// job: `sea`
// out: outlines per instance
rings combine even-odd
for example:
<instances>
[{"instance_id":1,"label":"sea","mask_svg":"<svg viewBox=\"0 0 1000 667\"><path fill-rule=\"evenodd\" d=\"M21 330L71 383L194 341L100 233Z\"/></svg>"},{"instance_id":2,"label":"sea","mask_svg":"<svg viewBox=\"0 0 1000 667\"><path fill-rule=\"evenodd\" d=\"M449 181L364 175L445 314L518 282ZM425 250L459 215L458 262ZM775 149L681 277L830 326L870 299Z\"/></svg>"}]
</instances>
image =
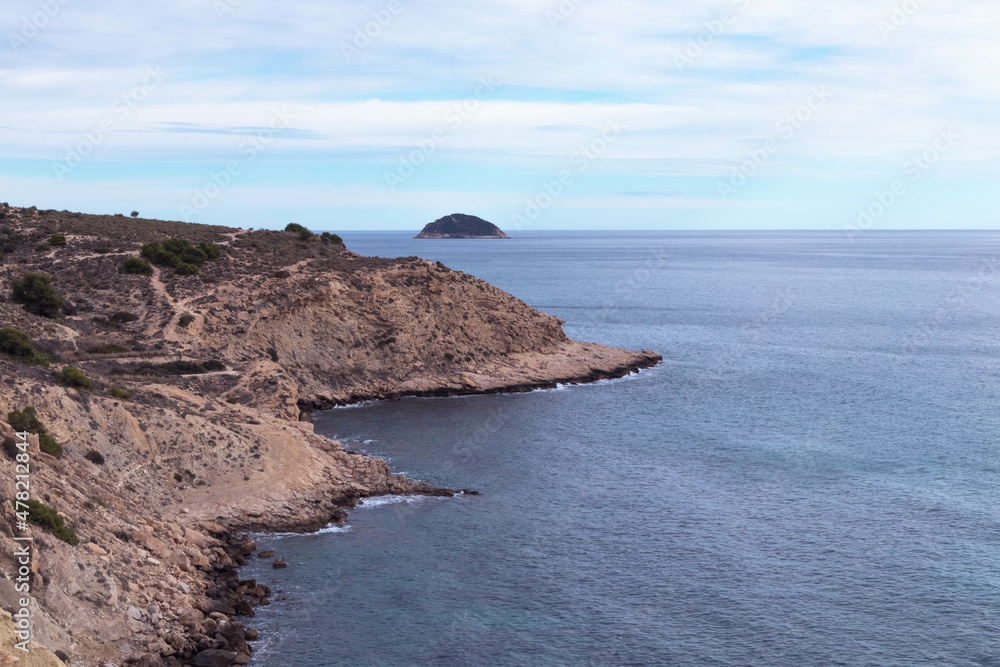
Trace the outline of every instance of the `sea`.
<instances>
[{"instance_id":1,"label":"sea","mask_svg":"<svg viewBox=\"0 0 1000 667\"><path fill-rule=\"evenodd\" d=\"M257 541L290 563L283 571L260 559L240 571L273 587L272 601L246 623L259 631L254 667L549 665L814 666L1000 666L1000 232L542 232L524 232L509 240L413 240L409 233L342 233L349 249L385 257L419 255L484 279L564 321L571 338L662 353L662 365L620 379L521 394L402 400L336 409L314 415L317 432L343 441L347 449L385 458L395 471L442 487L478 489L482 495L450 498L374 498L350 512L346 526L310 535L260 535Z\"/></svg>"}]
</instances>

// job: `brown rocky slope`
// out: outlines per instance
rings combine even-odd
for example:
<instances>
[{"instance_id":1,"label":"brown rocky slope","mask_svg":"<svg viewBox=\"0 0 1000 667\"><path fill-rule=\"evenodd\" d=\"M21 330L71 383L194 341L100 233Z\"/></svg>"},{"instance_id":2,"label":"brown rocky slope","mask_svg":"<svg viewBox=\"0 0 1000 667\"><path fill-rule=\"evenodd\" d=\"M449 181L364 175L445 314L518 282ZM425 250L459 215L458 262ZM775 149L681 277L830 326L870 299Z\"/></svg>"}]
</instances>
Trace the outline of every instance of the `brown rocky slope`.
<instances>
[{"instance_id":1,"label":"brown rocky slope","mask_svg":"<svg viewBox=\"0 0 1000 667\"><path fill-rule=\"evenodd\" d=\"M386 462L345 452L340 444L313 434L307 411L355 401L399 396L510 391L616 376L657 363L660 356L571 341L562 332L560 321L471 276L417 258L377 259L352 254L332 236L318 237L306 231L271 232L0 206L0 296L0 326L22 330L51 366L32 364L0 353L0 417L32 405L49 435L64 446L61 456L32 451L31 496L58 510L80 541L75 547L33 526L34 639L76 665L245 665L250 653L242 623L270 593L255 582L240 582L233 569L254 547L235 533L249 529L310 529L341 519L360 497L385 494L455 494L392 474ZM217 244L220 254L191 276L161 265L149 275L119 273L124 260L139 257L143 243L171 238ZM14 463L2 455L0 485L0 604L13 610ZM32 314L11 300L11 284L27 272L43 272L66 301L52 318ZM94 384L90 389L68 386L59 373L65 365L80 369ZM14 436L7 424L0 424L0 441Z\"/></svg>"}]
</instances>

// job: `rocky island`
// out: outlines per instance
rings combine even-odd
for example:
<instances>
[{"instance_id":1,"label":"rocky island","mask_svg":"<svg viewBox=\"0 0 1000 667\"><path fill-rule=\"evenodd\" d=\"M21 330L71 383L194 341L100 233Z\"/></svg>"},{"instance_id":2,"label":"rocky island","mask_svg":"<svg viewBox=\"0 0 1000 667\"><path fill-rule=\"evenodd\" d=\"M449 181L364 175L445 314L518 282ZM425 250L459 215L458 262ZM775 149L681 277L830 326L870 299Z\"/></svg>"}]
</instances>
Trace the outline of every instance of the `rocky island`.
<instances>
[{"instance_id":1,"label":"rocky island","mask_svg":"<svg viewBox=\"0 0 1000 667\"><path fill-rule=\"evenodd\" d=\"M0 458L0 601L7 611L20 605L17 549L28 544L33 647L27 665L225 666L248 663L257 632L250 628L255 606L269 603L270 589L260 582L239 579L237 570L257 549L245 531L311 530L342 521L361 498L387 494L452 495L459 492L393 474L385 461L345 451L341 444L313 433L309 411L380 398L517 391L620 376L659 363L661 356L569 340L557 319L474 277L416 257L367 258L349 251L336 234L316 234L298 224L272 231L0 206L0 439L4 451ZM30 510L25 527L16 513L16 465L30 458ZM6 611L0 614L0 663L13 654L14 619ZM17 433L31 433L22 445Z\"/></svg>"},{"instance_id":2,"label":"rocky island","mask_svg":"<svg viewBox=\"0 0 1000 667\"><path fill-rule=\"evenodd\" d=\"M413 238L420 239L505 239L509 237L495 225L478 217L464 214L451 214L426 225L420 233Z\"/></svg>"}]
</instances>

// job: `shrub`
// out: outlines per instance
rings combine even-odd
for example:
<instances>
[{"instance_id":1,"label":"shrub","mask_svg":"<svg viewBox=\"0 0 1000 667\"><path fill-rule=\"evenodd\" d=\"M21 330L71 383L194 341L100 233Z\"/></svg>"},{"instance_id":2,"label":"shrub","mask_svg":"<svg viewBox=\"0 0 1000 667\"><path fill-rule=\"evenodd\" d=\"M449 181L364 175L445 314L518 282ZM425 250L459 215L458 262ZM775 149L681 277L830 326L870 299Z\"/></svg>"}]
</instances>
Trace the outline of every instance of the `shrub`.
<instances>
[{"instance_id":1,"label":"shrub","mask_svg":"<svg viewBox=\"0 0 1000 667\"><path fill-rule=\"evenodd\" d=\"M286 227L284 231L291 232L299 234L303 231L310 231L302 225L295 223L289 223Z\"/></svg>"},{"instance_id":2,"label":"shrub","mask_svg":"<svg viewBox=\"0 0 1000 667\"><path fill-rule=\"evenodd\" d=\"M17 432L27 432L39 435L40 450L55 456L60 456L63 451L62 446L51 437L38 418L34 407L30 406L21 411L15 410L8 413L7 420L11 427Z\"/></svg>"},{"instance_id":3,"label":"shrub","mask_svg":"<svg viewBox=\"0 0 1000 667\"><path fill-rule=\"evenodd\" d=\"M12 460L16 460L16 456L20 452L14 439L7 437L2 440L2 451Z\"/></svg>"},{"instance_id":4,"label":"shrub","mask_svg":"<svg viewBox=\"0 0 1000 667\"><path fill-rule=\"evenodd\" d=\"M127 400L130 398L130 394L126 391L116 387L112 387L109 392L112 397L117 398L123 400Z\"/></svg>"},{"instance_id":5,"label":"shrub","mask_svg":"<svg viewBox=\"0 0 1000 667\"><path fill-rule=\"evenodd\" d=\"M291 276L290 272L286 270L279 270L273 274L275 278L283 279L287 278Z\"/></svg>"},{"instance_id":6,"label":"shrub","mask_svg":"<svg viewBox=\"0 0 1000 667\"><path fill-rule=\"evenodd\" d=\"M185 328L189 326L195 319L194 315L190 313L185 313L180 316L178 322L178 326Z\"/></svg>"},{"instance_id":7,"label":"shrub","mask_svg":"<svg viewBox=\"0 0 1000 667\"><path fill-rule=\"evenodd\" d=\"M50 236L47 243L51 246L67 246L67 240L65 235L56 233Z\"/></svg>"},{"instance_id":8,"label":"shrub","mask_svg":"<svg viewBox=\"0 0 1000 667\"><path fill-rule=\"evenodd\" d=\"M49 507L34 499L29 499L27 503L28 507L28 523L50 530L55 537L74 546L78 544L78 539L73 529L65 525L63 517L53 508Z\"/></svg>"},{"instance_id":9,"label":"shrub","mask_svg":"<svg viewBox=\"0 0 1000 667\"><path fill-rule=\"evenodd\" d=\"M451 353L445 353L444 356L449 362L454 360L454 355Z\"/></svg>"},{"instance_id":10,"label":"shrub","mask_svg":"<svg viewBox=\"0 0 1000 667\"><path fill-rule=\"evenodd\" d=\"M237 404L238 400L234 397L230 397L226 399L227 403L232 404Z\"/></svg>"},{"instance_id":11,"label":"shrub","mask_svg":"<svg viewBox=\"0 0 1000 667\"><path fill-rule=\"evenodd\" d=\"M329 232L323 232L321 236L321 240L326 243L332 243L338 245L345 246L344 242L340 236L336 234L332 234Z\"/></svg>"},{"instance_id":12,"label":"shrub","mask_svg":"<svg viewBox=\"0 0 1000 667\"><path fill-rule=\"evenodd\" d=\"M62 382L68 386L85 390L93 390L93 383L82 371L74 367L69 366L65 366L62 371Z\"/></svg>"},{"instance_id":13,"label":"shrub","mask_svg":"<svg viewBox=\"0 0 1000 667\"><path fill-rule=\"evenodd\" d=\"M376 344L379 348L383 348L396 342L396 337L391 337L380 341Z\"/></svg>"},{"instance_id":14,"label":"shrub","mask_svg":"<svg viewBox=\"0 0 1000 667\"><path fill-rule=\"evenodd\" d=\"M6 354L22 362L41 365L48 365L49 360L32 346L27 335L16 329L10 327L0 328L0 353Z\"/></svg>"},{"instance_id":15,"label":"shrub","mask_svg":"<svg viewBox=\"0 0 1000 667\"><path fill-rule=\"evenodd\" d=\"M149 276L153 276L153 268L149 262L140 258L133 257L125 260L120 267L119 272L125 274L133 274Z\"/></svg>"},{"instance_id":16,"label":"shrub","mask_svg":"<svg viewBox=\"0 0 1000 667\"><path fill-rule=\"evenodd\" d=\"M139 216L139 212L133 210L131 213L131 217L136 218Z\"/></svg>"},{"instance_id":17,"label":"shrub","mask_svg":"<svg viewBox=\"0 0 1000 667\"><path fill-rule=\"evenodd\" d=\"M101 453L94 449L90 449L85 455L85 458L96 465L104 465L105 459Z\"/></svg>"},{"instance_id":18,"label":"shrub","mask_svg":"<svg viewBox=\"0 0 1000 667\"><path fill-rule=\"evenodd\" d=\"M110 343L99 346L92 347L85 350L89 354L109 354L124 353L128 351L127 349L119 345Z\"/></svg>"},{"instance_id":19,"label":"shrub","mask_svg":"<svg viewBox=\"0 0 1000 667\"><path fill-rule=\"evenodd\" d=\"M39 244L39 245L35 247L35 252L44 252L50 250L51 248L52 247L47 244Z\"/></svg>"},{"instance_id":20,"label":"shrub","mask_svg":"<svg viewBox=\"0 0 1000 667\"><path fill-rule=\"evenodd\" d=\"M143 246L140 254L154 264L165 266L173 268L178 275L194 275L198 273L198 267L208 261L217 259L222 253L221 247L213 243L201 242L197 247L182 239L173 238L164 242L156 241L148 243Z\"/></svg>"},{"instance_id":21,"label":"shrub","mask_svg":"<svg viewBox=\"0 0 1000 667\"><path fill-rule=\"evenodd\" d=\"M63 304L64 300L52 286L50 277L46 274L34 272L26 272L21 280L14 279L11 283L12 287L12 300L23 305L24 309L31 313L45 317L52 318L58 313Z\"/></svg>"},{"instance_id":22,"label":"shrub","mask_svg":"<svg viewBox=\"0 0 1000 667\"><path fill-rule=\"evenodd\" d=\"M268 355L274 363L277 363L279 359L278 355L275 349L270 347L266 349L267 356Z\"/></svg>"},{"instance_id":23,"label":"shrub","mask_svg":"<svg viewBox=\"0 0 1000 667\"><path fill-rule=\"evenodd\" d=\"M140 319L138 315L122 311L117 311L108 319L119 324L123 324L136 321Z\"/></svg>"}]
</instances>

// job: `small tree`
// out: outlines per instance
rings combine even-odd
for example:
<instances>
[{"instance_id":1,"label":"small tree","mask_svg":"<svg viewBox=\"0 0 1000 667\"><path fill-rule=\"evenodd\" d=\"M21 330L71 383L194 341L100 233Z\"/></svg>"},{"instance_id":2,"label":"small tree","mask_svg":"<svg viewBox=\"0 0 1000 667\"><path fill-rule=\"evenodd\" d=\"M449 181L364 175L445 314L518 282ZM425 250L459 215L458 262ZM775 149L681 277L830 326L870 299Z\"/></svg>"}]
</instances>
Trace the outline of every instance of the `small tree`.
<instances>
[{"instance_id":1,"label":"small tree","mask_svg":"<svg viewBox=\"0 0 1000 667\"><path fill-rule=\"evenodd\" d=\"M131 212L131 216L132 218L136 218L139 216L139 212L134 210Z\"/></svg>"},{"instance_id":2,"label":"small tree","mask_svg":"<svg viewBox=\"0 0 1000 667\"><path fill-rule=\"evenodd\" d=\"M26 272L21 280L12 279L12 300L23 305L25 310L31 313L50 318L56 317L65 300L60 296L52 286L50 277L44 273Z\"/></svg>"}]
</instances>

